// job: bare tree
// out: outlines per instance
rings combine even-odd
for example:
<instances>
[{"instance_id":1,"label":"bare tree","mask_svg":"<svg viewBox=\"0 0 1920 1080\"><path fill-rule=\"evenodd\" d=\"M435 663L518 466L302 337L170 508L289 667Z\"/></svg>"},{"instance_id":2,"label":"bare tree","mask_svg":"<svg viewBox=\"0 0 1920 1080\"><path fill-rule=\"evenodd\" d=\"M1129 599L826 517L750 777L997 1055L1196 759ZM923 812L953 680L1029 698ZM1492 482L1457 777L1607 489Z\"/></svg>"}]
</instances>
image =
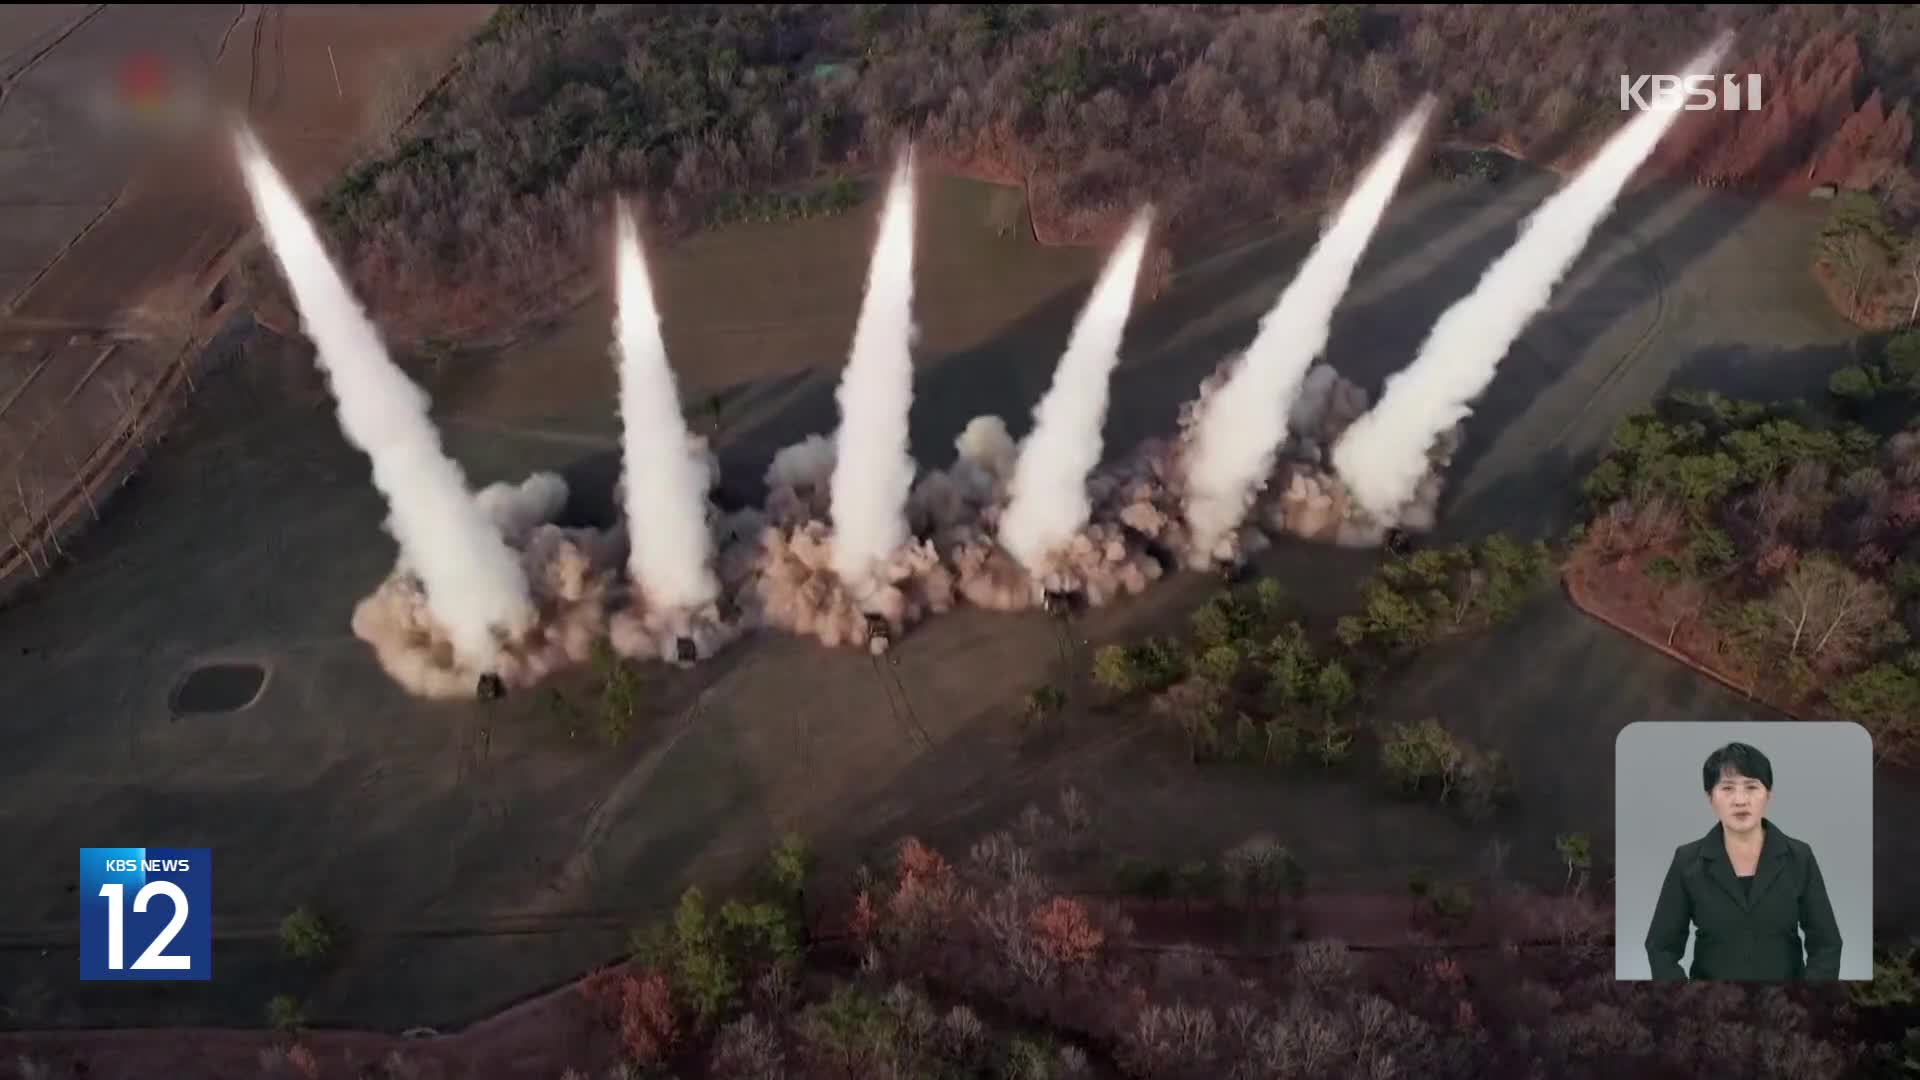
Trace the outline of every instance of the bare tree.
<instances>
[{"instance_id":1,"label":"bare tree","mask_svg":"<svg viewBox=\"0 0 1920 1080\"><path fill-rule=\"evenodd\" d=\"M1895 610L1885 589L1857 574L1825 553L1809 556L1787 574L1767 602L1775 623L1775 632L1789 656L1840 663L1864 650L1890 622Z\"/></svg>"},{"instance_id":2,"label":"bare tree","mask_svg":"<svg viewBox=\"0 0 1920 1080\"><path fill-rule=\"evenodd\" d=\"M1861 296L1875 268L1882 263L1883 251L1875 239L1863 232L1852 231L1828 240L1825 245L1826 254L1850 279L1849 314L1859 315Z\"/></svg>"},{"instance_id":3,"label":"bare tree","mask_svg":"<svg viewBox=\"0 0 1920 1080\"><path fill-rule=\"evenodd\" d=\"M1911 283L1913 290L1913 299L1907 324L1910 328L1914 325L1916 317L1920 317L1920 233L1908 238L1900 253L1897 267L1904 278Z\"/></svg>"},{"instance_id":4,"label":"bare tree","mask_svg":"<svg viewBox=\"0 0 1920 1080\"><path fill-rule=\"evenodd\" d=\"M16 468L14 475L16 492L27 521L28 539L33 540L38 532L41 561L48 566L53 565L47 556L46 548L50 542L57 557L64 557L65 553L59 542L57 523L50 519L41 484L36 480L30 489L26 483L23 468Z\"/></svg>"},{"instance_id":5,"label":"bare tree","mask_svg":"<svg viewBox=\"0 0 1920 1080\"><path fill-rule=\"evenodd\" d=\"M1558 131L1574 117L1579 106L1579 100L1566 85L1560 85L1549 91L1543 100L1537 114L1539 121L1547 131Z\"/></svg>"},{"instance_id":6,"label":"bare tree","mask_svg":"<svg viewBox=\"0 0 1920 1080\"><path fill-rule=\"evenodd\" d=\"M1432 72L1444 58L1447 52L1447 47L1440 34L1431 23L1423 23L1414 33L1410 42L1412 57L1416 66L1416 70L1424 74Z\"/></svg>"},{"instance_id":7,"label":"bare tree","mask_svg":"<svg viewBox=\"0 0 1920 1080\"><path fill-rule=\"evenodd\" d=\"M1384 114L1392 108L1399 95L1399 78L1391 62L1379 52L1369 54L1361 66L1360 84L1369 105L1378 113Z\"/></svg>"},{"instance_id":8,"label":"bare tree","mask_svg":"<svg viewBox=\"0 0 1920 1080\"><path fill-rule=\"evenodd\" d=\"M1787 472L1780 495L1781 505L1778 527L1792 531L1803 539L1816 537L1820 525L1834 497L1831 484L1831 471L1825 464L1815 461L1800 461Z\"/></svg>"},{"instance_id":9,"label":"bare tree","mask_svg":"<svg viewBox=\"0 0 1920 1080\"><path fill-rule=\"evenodd\" d=\"M100 513L93 496L91 486L87 481L82 463L76 461L70 448L63 447L62 456L69 469L75 485L86 502L94 522L100 521Z\"/></svg>"},{"instance_id":10,"label":"bare tree","mask_svg":"<svg viewBox=\"0 0 1920 1080\"><path fill-rule=\"evenodd\" d=\"M23 540L15 528L13 514L14 507L0 513L0 521L5 523L9 540L15 549L19 551L36 577L40 575L41 568L30 547ZM23 503L17 507L30 529L32 516Z\"/></svg>"},{"instance_id":11,"label":"bare tree","mask_svg":"<svg viewBox=\"0 0 1920 1080\"><path fill-rule=\"evenodd\" d=\"M1672 616L1667 637L1667 646L1672 647L1679 628L1702 611L1711 595L1705 581L1688 574L1662 592L1661 599L1663 605Z\"/></svg>"},{"instance_id":12,"label":"bare tree","mask_svg":"<svg viewBox=\"0 0 1920 1080\"><path fill-rule=\"evenodd\" d=\"M1784 526L1800 517L1804 509L1795 487L1783 481L1769 480L1761 484L1755 495L1755 517L1761 528L1762 546L1774 543L1779 539Z\"/></svg>"},{"instance_id":13,"label":"bare tree","mask_svg":"<svg viewBox=\"0 0 1920 1080\"><path fill-rule=\"evenodd\" d=\"M1624 527L1628 553L1652 549L1664 549L1680 537L1684 530L1685 520L1683 511L1663 496L1657 496L1638 506L1630 505Z\"/></svg>"},{"instance_id":14,"label":"bare tree","mask_svg":"<svg viewBox=\"0 0 1920 1080\"><path fill-rule=\"evenodd\" d=\"M1842 510L1846 517L1841 530L1854 545L1868 545L1877 541L1891 524L1892 492L1888 477L1877 468L1869 466L1850 474L1842 480L1842 488L1846 497Z\"/></svg>"},{"instance_id":15,"label":"bare tree","mask_svg":"<svg viewBox=\"0 0 1920 1080\"><path fill-rule=\"evenodd\" d=\"M1895 155L1884 160L1888 167L1877 177L1874 185L1883 214L1892 222L1912 224L1920 217L1920 177L1909 170L1901 168ZM1907 108L1903 103L1894 109L1895 117L1903 117Z\"/></svg>"}]
</instances>

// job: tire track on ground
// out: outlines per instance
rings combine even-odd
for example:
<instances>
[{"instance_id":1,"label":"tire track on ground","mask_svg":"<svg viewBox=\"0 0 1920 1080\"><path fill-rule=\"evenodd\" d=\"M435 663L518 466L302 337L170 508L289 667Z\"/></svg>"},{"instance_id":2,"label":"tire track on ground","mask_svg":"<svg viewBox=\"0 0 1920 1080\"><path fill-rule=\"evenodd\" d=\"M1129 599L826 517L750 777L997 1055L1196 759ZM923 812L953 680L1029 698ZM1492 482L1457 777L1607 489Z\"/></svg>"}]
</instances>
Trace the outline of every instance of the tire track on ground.
<instances>
[{"instance_id":1,"label":"tire track on ground","mask_svg":"<svg viewBox=\"0 0 1920 1080\"><path fill-rule=\"evenodd\" d=\"M262 5L255 15L249 48L247 95L247 107L249 114L256 107L258 90L260 79L261 48L266 22L273 9L271 5Z\"/></svg>"},{"instance_id":2,"label":"tire track on ground","mask_svg":"<svg viewBox=\"0 0 1920 1080\"><path fill-rule=\"evenodd\" d=\"M884 655L870 653L873 668L892 718L909 743L929 751L933 749L933 740L912 709L911 700L908 696L904 680L899 673L898 662L891 645Z\"/></svg>"},{"instance_id":3,"label":"tire track on ground","mask_svg":"<svg viewBox=\"0 0 1920 1080\"><path fill-rule=\"evenodd\" d=\"M56 348L46 348L41 351L41 359L25 377L8 395L4 400L0 400L0 420L3 420L12 407L38 379L60 350Z\"/></svg>"},{"instance_id":4,"label":"tire track on ground","mask_svg":"<svg viewBox=\"0 0 1920 1080\"><path fill-rule=\"evenodd\" d=\"M78 233L55 253L9 300L5 306L4 313L11 314L12 310L30 299L33 291L45 277L68 257L71 253L121 202L131 184L110 199L95 215L91 217Z\"/></svg>"},{"instance_id":5,"label":"tire track on ground","mask_svg":"<svg viewBox=\"0 0 1920 1080\"><path fill-rule=\"evenodd\" d=\"M89 23L106 9L108 5L99 3L84 14L78 17L56 35L52 40L26 60L19 68L0 79L0 108L3 108L14 87L46 56Z\"/></svg>"},{"instance_id":6,"label":"tire track on ground","mask_svg":"<svg viewBox=\"0 0 1920 1080\"><path fill-rule=\"evenodd\" d=\"M17 68L0 81L0 110L4 110L13 90L46 57L108 9L107 4L95 4L85 14L75 19ZM0 305L0 315L10 315L15 307L33 293L33 289L78 244L119 204L122 192L117 192L100 211L88 219L80 234L68 242L31 277Z\"/></svg>"},{"instance_id":7,"label":"tire track on ground","mask_svg":"<svg viewBox=\"0 0 1920 1080\"><path fill-rule=\"evenodd\" d=\"M130 178L69 242L61 247L8 301L0 305L0 313L9 313L29 298L34 288L57 266L110 214L136 189L139 179L137 175ZM4 107L6 97L14 86L41 59L104 11L109 5L97 5L73 23L24 65L19 71L0 82L0 108ZM230 38L246 14L249 5L241 4L233 21L223 33L213 62L216 66L224 55ZM257 69L257 57L250 66L250 104L252 72Z\"/></svg>"},{"instance_id":8,"label":"tire track on ground","mask_svg":"<svg viewBox=\"0 0 1920 1080\"><path fill-rule=\"evenodd\" d=\"M250 4L240 4L232 21L223 32L212 61L212 67L216 68L223 57L233 34L247 14Z\"/></svg>"},{"instance_id":9,"label":"tire track on ground","mask_svg":"<svg viewBox=\"0 0 1920 1080\"><path fill-rule=\"evenodd\" d=\"M508 424L484 418L460 415L448 415L435 418L442 428L463 428L491 435L513 437L562 445L575 446L597 451L619 450L622 444L618 434L597 435Z\"/></svg>"},{"instance_id":10,"label":"tire track on ground","mask_svg":"<svg viewBox=\"0 0 1920 1080\"><path fill-rule=\"evenodd\" d=\"M583 887L590 887L599 879L594 853L610 831L617 817L644 791L667 758L691 731L704 708L706 691L701 691L689 705L669 737L651 750L619 779L611 790L593 806L585 824L557 879L548 886L557 899L575 894ZM535 905L536 912L545 905Z\"/></svg>"},{"instance_id":11,"label":"tire track on ground","mask_svg":"<svg viewBox=\"0 0 1920 1080\"><path fill-rule=\"evenodd\" d=\"M1651 247L1631 231L1626 234L1636 249L1636 254L1649 269L1648 277L1652 280L1654 309L1647 325L1635 342L1626 349L1598 384L1587 393L1580 408L1547 446L1548 451L1562 449L1575 431L1601 400L1631 372L1665 326L1668 309L1668 295L1672 279L1664 264Z\"/></svg>"}]
</instances>

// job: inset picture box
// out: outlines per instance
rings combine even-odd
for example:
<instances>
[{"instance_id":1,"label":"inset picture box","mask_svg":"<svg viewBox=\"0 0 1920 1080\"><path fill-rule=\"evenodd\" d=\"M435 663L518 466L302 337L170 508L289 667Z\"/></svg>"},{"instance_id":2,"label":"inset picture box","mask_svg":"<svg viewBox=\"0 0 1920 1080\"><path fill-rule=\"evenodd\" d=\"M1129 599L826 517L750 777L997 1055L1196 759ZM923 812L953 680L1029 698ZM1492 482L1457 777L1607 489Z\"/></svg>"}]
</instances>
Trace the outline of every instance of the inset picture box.
<instances>
[{"instance_id":1,"label":"inset picture box","mask_svg":"<svg viewBox=\"0 0 1920 1080\"><path fill-rule=\"evenodd\" d=\"M1872 748L1870 735L1858 724L1839 722L1645 722L1627 726L1616 739L1615 930L1617 979L1746 981L1869 980L1872 976Z\"/></svg>"}]
</instances>

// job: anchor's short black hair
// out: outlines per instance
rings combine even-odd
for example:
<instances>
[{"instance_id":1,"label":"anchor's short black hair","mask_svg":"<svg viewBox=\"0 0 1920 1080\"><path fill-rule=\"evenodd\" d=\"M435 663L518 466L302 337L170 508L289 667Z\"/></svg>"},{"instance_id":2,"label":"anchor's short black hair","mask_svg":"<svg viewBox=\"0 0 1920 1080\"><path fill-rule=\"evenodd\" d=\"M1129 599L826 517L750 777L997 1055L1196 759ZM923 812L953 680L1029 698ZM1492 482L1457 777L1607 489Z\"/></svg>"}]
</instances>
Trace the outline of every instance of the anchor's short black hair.
<instances>
[{"instance_id":1,"label":"anchor's short black hair","mask_svg":"<svg viewBox=\"0 0 1920 1080\"><path fill-rule=\"evenodd\" d=\"M1732 776L1748 777L1760 781L1770 792L1773 786L1773 774L1770 762L1764 753L1749 744L1733 742L1715 751L1706 758L1702 773L1704 790L1710 792L1722 778Z\"/></svg>"}]
</instances>

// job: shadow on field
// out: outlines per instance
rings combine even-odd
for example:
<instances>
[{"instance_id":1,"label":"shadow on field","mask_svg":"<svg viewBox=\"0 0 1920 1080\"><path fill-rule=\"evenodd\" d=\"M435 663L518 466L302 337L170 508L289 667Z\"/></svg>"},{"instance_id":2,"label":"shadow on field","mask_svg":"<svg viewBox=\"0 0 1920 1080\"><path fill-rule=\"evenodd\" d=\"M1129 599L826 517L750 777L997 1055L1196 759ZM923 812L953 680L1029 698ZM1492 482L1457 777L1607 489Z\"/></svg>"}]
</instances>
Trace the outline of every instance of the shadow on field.
<instances>
[{"instance_id":1,"label":"shadow on field","mask_svg":"<svg viewBox=\"0 0 1920 1080\"><path fill-rule=\"evenodd\" d=\"M1525 475L1507 477L1498 490L1465 499L1441 518L1433 536L1442 543L1466 540L1495 530L1531 538L1546 538L1558 535L1578 520L1582 501L1581 482L1604 451L1604 446L1577 454L1558 444L1536 456ZM1732 344L1696 350L1668 374L1656 395L1625 410L1633 413L1653 406L1655 401L1682 390L1713 390L1729 397L1774 401L1801 399L1817 405L1825 398L1827 378L1837 369L1855 361L1852 345L1837 344L1775 350L1762 345Z\"/></svg>"},{"instance_id":2,"label":"shadow on field","mask_svg":"<svg viewBox=\"0 0 1920 1080\"><path fill-rule=\"evenodd\" d=\"M1681 390L1715 390L1728 397L1781 402L1799 399L1818 406L1828 399L1828 378L1840 368L1855 362L1855 351L1851 344L1838 344L1781 350L1753 344L1731 344L1698 350L1673 372L1661 393L1663 397Z\"/></svg>"},{"instance_id":3,"label":"shadow on field","mask_svg":"<svg viewBox=\"0 0 1920 1080\"><path fill-rule=\"evenodd\" d=\"M1450 468L1451 482L1440 512L1443 535L1472 523L1478 532L1500 527L1531 538L1548 536L1569 525L1579 502L1578 481L1602 451L1615 421L1651 402L1626 400L1615 390L1634 366L1649 362L1693 372L1686 384L1733 394L1758 395L1800 385L1795 375L1766 368L1767 346L1729 343L1704 356L1650 356L1669 313L1667 292L1728 238L1744 228L1771 200L1740 191L1704 193L1691 185L1654 179L1626 192L1557 289L1550 306L1528 325L1465 422L1466 441ZM1498 491L1461 492L1460 486L1489 452L1500 434L1547 390L1582 365L1580 358L1607 332L1644 305L1651 305L1649 326L1617 358L1591 358L1597 378L1583 378L1573 412L1546 424L1550 441L1533 452L1522 475L1504 479ZM1693 201L1683 218L1655 233L1651 227L1671 206ZM1356 312L1351 318L1362 327L1396 329L1383 313ZM1784 177L1783 169L1751 179L1752 191L1773 190ZM1608 236L1625 236L1627 247L1603 245ZM1829 357L1817 358L1823 382Z\"/></svg>"}]
</instances>

